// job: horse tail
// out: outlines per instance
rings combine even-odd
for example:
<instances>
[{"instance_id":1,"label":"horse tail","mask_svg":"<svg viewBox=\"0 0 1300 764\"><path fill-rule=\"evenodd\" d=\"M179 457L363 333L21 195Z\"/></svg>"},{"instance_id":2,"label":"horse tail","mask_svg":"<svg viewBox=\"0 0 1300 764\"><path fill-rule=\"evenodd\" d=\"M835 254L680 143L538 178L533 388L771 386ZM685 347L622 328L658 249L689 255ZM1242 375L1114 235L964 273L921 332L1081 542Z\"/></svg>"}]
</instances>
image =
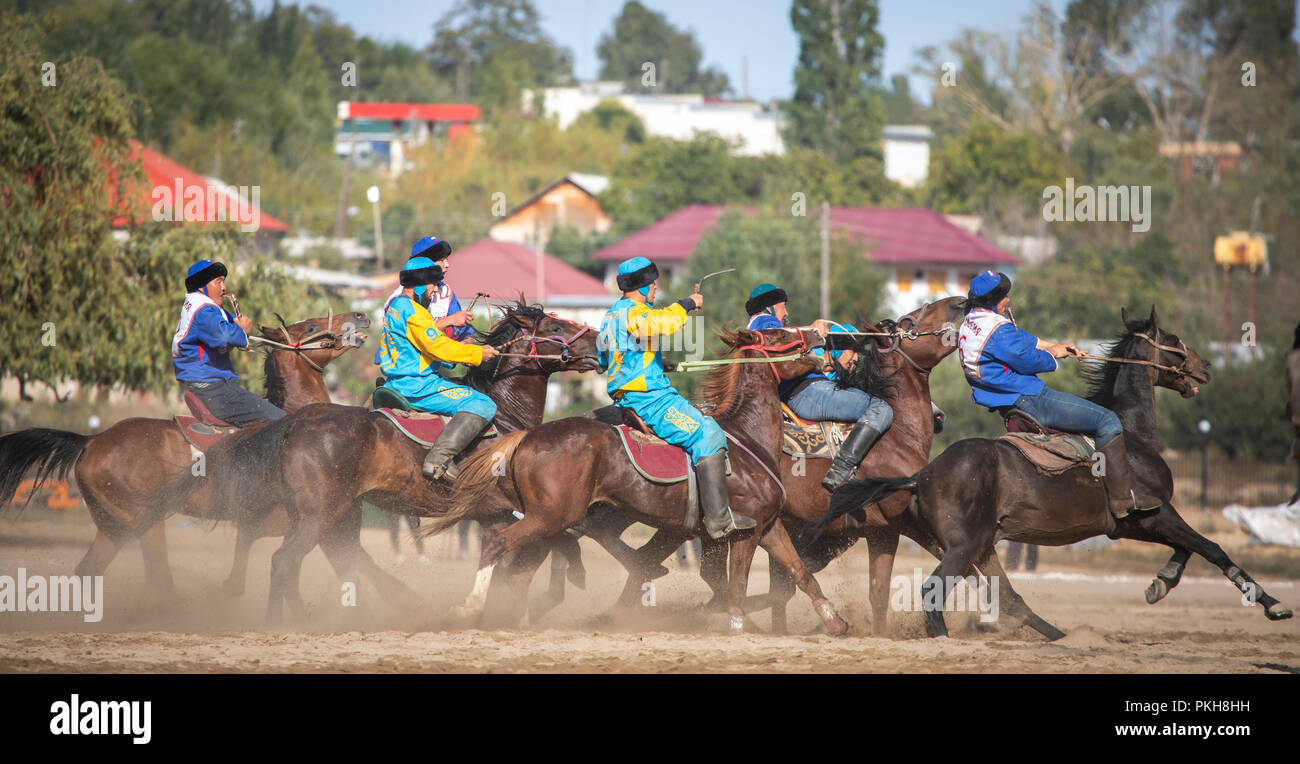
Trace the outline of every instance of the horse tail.
<instances>
[{"instance_id":1,"label":"horse tail","mask_svg":"<svg viewBox=\"0 0 1300 764\"><path fill-rule=\"evenodd\" d=\"M505 475L500 465L508 465L521 441L527 434L526 429L500 436L496 443L469 456L460 466L460 473L455 482L446 511L436 514L433 523L419 531L421 536L435 535L453 526L482 508L483 501L496 486L498 480Z\"/></svg>"},{"instance_id":2,"label":"horse tail","mask_svg":"<svg viewBox=\"0 0 1300 764\"><path fill-rule=\"evenodd\" d=\"M808 544L816 540L830 524L840 517L867 505L878 502L899 491L905 490L915 494L917 488L916 475L902 477L870 478L847 481L833 493L830 504L828 514L804 534Z\"/></svg>"},{"instance_id":3,"label":"horse tail","mask_svg":"<svg viewBox=\"0 0 1300 764\"><path fill-rule=\"evenodd\" d=\"M42 428L33 428L0 437L0 505L6 504L13 499L25 475L32 467L36 467L35 482L28 496L28 502L35 490L54 474L60 479L65 478L69 469L78 461L87 447L89 436L67 431Z\"/></svg>"}]
</instances>

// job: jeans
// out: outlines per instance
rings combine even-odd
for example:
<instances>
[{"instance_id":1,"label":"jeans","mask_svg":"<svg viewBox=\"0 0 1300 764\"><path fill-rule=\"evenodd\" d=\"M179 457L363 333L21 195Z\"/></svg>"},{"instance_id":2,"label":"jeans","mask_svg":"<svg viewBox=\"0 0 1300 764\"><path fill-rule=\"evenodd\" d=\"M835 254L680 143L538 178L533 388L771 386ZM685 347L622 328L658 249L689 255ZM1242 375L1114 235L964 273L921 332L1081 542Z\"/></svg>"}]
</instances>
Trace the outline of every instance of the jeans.
<instances>
[{"instance_id":1,"label":"jeans","mask_svg":"<svg viewBox=\"0 0 1300 764\"><path fill-rule=\"evenodd\" d=\"M1077 396L1044 387L1037 395L1021 395L1015 402L1015 407L1024 410L1045 426L1064 431L1084 433L1092 435L1099 450L1123 432L1122 425L1114 412Z\"/></svg>"},{"instance_id":2,"label":"jeans","mask_svg":"<svg viewBox=\"0 0 1300 764\"><path fill-rule=\"evenodd\" d=\"M864 422L879 432L887 430L892 423L893 411L888 402L855 388L840 388L830 379L819 379L812 382L786 401L790 408L799 418L809 421Z\"/></svg>"},{"instance_id":3,"label":"jeans","mask_svg":"<svg viewBox=\"0 0 1300 764\"><path fill-rule=\"evenodd\" d=\"M186 382L186 387L196 395L214 416L234 426L241 426L256 422L270 422L285 417L286 413L263 398L243 388L230 379L210 382Z\"/></svg>"}]
</instances>

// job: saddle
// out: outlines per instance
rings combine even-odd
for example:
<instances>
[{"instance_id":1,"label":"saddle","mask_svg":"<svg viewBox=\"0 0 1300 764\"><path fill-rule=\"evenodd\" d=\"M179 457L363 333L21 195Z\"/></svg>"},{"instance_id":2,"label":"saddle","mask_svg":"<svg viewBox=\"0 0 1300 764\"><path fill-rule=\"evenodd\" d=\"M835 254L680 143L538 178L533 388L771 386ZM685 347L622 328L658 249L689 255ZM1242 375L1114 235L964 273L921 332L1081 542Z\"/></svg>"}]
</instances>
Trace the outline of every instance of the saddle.
<instances>
[{"instance_id":1,"label":"saddle","mask_svg":"<svg viewBox=\"0 0 1300 764\"><path fill-rule=\"evenodd\" d=\"M403 435L425 448L431 448L451 417L413 410L410 403L399 393L391 388L380 386L375 389L372 396L372 410L382 415L394 425ZM479 438L497 437L500 433L494 425L489 425Z\"/></svg>"},{"instance_id":2,"label":"saddle","mask_svg":"<svg viewBox=\"0 0 1300 764\"><path fill-rule=\"evenodd\" d=\"M806 422L798 417L783 403L783 428L782 451L789 455L807 458L833 459L854 424L829 421Z\"/></svg>"},{"instance_id":3,"label":"saddle","mask_svg":"<svg viewBox=\"0 0 1300 764\"><path fill-rule=\"evenodd\" d=\"M1082 434L1066 432L1044 426L1027 412L1013 407L1003 413L1006 433L997 439L1013 446L1042 474L1058 475L1076 467L1090 466L1096 448L1093 439Z\"/></svg>"},{"instance_id":4,"label":"saddle","mask_svg":"<svg viewBox=\"0 0 1300 764\"><path fill-rule=\"evenodd\" d=\"M212 414L199 397L192 392L187 390L182 397L191 412L190 416L180 414L174 416L174 420L194 452L202 453L225 437L238 431L239 428L224 421Z\"/></svg>"}]
</instances>

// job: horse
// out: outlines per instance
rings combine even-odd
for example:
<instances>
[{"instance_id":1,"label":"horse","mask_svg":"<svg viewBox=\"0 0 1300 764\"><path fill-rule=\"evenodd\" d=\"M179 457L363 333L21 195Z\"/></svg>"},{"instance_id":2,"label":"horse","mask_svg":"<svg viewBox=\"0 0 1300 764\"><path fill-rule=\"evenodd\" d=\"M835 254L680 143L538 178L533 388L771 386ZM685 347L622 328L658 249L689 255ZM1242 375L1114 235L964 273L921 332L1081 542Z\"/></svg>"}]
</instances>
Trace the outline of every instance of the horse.
<instances>
[{"instance_id":1,"label":"horse","mask_svg":"<svg viewBox=\"0 0 1300 764\"><path fill-rule=\"evenodd\" d=\"M345 580L358 552L362 502L367 502L391 513L426 516L448 500L449 488L425 478L420 471L424 450L383 417L365 408L316 403L276 422L209 461L217 480L204 483L183 475L173 490L195 502L244 506L241 523L256 524L271 505L285 507L290 527L272 560L268 620L280 622L286 601L297 615L305 611L297 585L303 557L319 543ZM563 319L521 302L504 308L505 315L483 342L503 349L527 343L528 352L510 352L470 370L465 382L491 396L499 408L493 424L504 434L541 424L548 376L559 371L588 371L596 368L596 330L583 324ZM559 354L537 353L539 343L559 345ZM482 449L494 438L480 438L469 450Z\"/></svg>"},{"instance_id":2,"label":"horse","mask_svg":"<svg viewBox=\"0 0 1300 764\"><path fill-rule=\"evenodd\" d=\"M898 319L866 330L895 335L860 343L859 360L844 378L844 383L890 399L894 411L894 423L859 466L857 475L911 475L928 463L934 430L928 373L956 348L955 329L964 316L966 297L954 296L928 303ZM797 457L780 451L780 468L787 496L779 517L796 541L822 534L814 544L799 547L800 558L812 573L817 573L861 538L867 539L871 567L870 592L875 634L884 635L888 611L889 581L900 532L924 536L905 522L900 526L884 519L901 515L907 502L893 499L882 507L871 507L871 519L857 522L849 516L818 526L827 516L830 496L820 484L830 466L830 460ZM582 529L623 563L630 573L618 604L624 608L635 604L645 582L668 573L659 563L678 548L684 537L669 530L660 530L638 550L631 550L618 537L632 521L608 508L591 516ZM786 632L786 607L797 583L785 566L774 564L769 567L769 593L748 598L747 613L771 606L773 633ZM707 538L699 572L715 594L707 608L722 602L726 583L724 557ZM563 600L564 578L553 571L550 589L536 610L541 613Z\"/></svg>"},{"instance_id":3,"label":"horse","mask_svg":"<svg viewBox=\"0 0 1300 764\"><path fill-rule=\"evenodd\" d=\"M175 596L174 585L167 559L164 525L159 521L160 497L173 474L189 471L195 462L190 446L175 421L168 419L127 418L95 436L35 427L0 437L0 505L11 500L19 482L30 468L36 467L36 487L57 473L62 478L72 469L84 500L97 529L96 537L75 570L77 575L102 575L124 543L139 537L147 584L165 597ZM264 364L268 401L289 413L310 404L330 400L322 369L352 348L364 343L365 335L352 330L370 326L370 320L364 313L354 312L304 320L288 326L259 327L261 337L269 347ZM246 426L222 441L229 442L249 436L264 426L259 423ZM195 517L214 518L211 508L193 507ZM370 559L366 570L385 575Z\"/></svg>"},{"instance_id":4,"label":"horse","mask_svg":"<svg viewBox=\"0 0 1300 764\"><path fill-rule=\"evenodd\" d=\"M959 577L964 577L973 565L1011 599L1005 611L1053 641L1065 634L1034 613L1010 585L998 561L993 544L1002 539L1042 545L1066 545L1099 535L1159 543L1173 548L1173 555L1145 592L1148 603L1155 604L1177 586L1190 555L1195 552L1213 564L1244 594L1244 601L1259 603L1270 621L1291 618L1292 612L1268 594L1217 545L1200 535L1182 519L1172 502L1173 483L1170 469L1160 455L1156 437L1154 387L1166 387L1189 399L1210 379L1209 363L1188 348L1176 335L1160 327L1154 306L1148 319L1133 320L1122 310L1125 331L1106 352L1112 359L1091 374L1090 400L1115 412L1122 423L1133 476L1164 501L1159 508L1114 519L1108 510L1104 488L1091 469L1074 468L1054 477L1041 474L1015 447L999 440L973 438L956 442L926 467L909 477L871 478L846 482L832 497L830 513L835 516L890 497L912 502L909 514L931 532L942 558L921 589L929 635L947 636L942 604Z\"/></svg>"},{"instance_id":5,"label":"horse","mask_svg":"<svg viewBox=\"0 0 1300 764\"><path fill-rule=\"evenodd\" d=\"M517 621L533 573L549 551L545 545L531 543L550 538L582 522L591 508L605 504L640 522L682 534L688 532L688 487L685 482L663 485L644 480L627 458L616 429L589 416L554 421L509 437L470 458L455 489L450 509L438 517L425 532L433 534L450 527L463 518L495 510L483 497L497 491L521 511L523 519L485 537L475 585L460 612L498 618L485 601L495 566L513 553L504 571L505 603L500 618ZM790 569L833 635L843 635L848 629L811 575L807 573L778 517L785 493L777 474L781 437L781 417L777 392L778 381L802 376L821 364L806 352L824 344L815 330L778 330L723 332L720 337L731 349L729 356L703 381L702 396L711 415L728 434L732 471L727 483L732 509L758 521L757 531L730 539L729 592L730 630L735 634L744 630L743 604L752 556L759 544ZM800 350L793 358L769 354ZM507 464L501 480L501 461Z\"/></svg>"}]
</instances>

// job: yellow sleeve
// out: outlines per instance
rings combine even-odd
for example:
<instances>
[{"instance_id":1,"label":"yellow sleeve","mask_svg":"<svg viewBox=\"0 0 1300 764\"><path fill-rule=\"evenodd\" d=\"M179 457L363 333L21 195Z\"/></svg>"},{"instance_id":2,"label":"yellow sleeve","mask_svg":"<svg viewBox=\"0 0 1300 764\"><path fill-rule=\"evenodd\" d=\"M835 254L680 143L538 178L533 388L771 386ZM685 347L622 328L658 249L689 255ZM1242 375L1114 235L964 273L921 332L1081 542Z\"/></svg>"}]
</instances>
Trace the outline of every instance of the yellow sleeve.
<instances>
[{"instance_id":1,"label":"yellow sleeve","mask_svg":"<svg viewBox=\"0 0 1300 764\"><path fill-rule=\"evenodd\" d=\"M482 364L482 346L455 341L438 330L430 313L421 306L420 305L406 321L407 337L416 349L428 360L451 363L463 363L475 366Z\"/></svg>"},{"instance_id":2,"label":"yellow sleeve","mask_svg":"<svg viewBox=\"0 0 1300 764\"><path fill-rule=\"evenodd\" d=\"M678 302L661 309L653 309L639 303L630 308L627 313L628 331L632 334L643 340L656 336L670 335L682 329L688 318L687 312Z\"/></svg>"}]
</instances>

